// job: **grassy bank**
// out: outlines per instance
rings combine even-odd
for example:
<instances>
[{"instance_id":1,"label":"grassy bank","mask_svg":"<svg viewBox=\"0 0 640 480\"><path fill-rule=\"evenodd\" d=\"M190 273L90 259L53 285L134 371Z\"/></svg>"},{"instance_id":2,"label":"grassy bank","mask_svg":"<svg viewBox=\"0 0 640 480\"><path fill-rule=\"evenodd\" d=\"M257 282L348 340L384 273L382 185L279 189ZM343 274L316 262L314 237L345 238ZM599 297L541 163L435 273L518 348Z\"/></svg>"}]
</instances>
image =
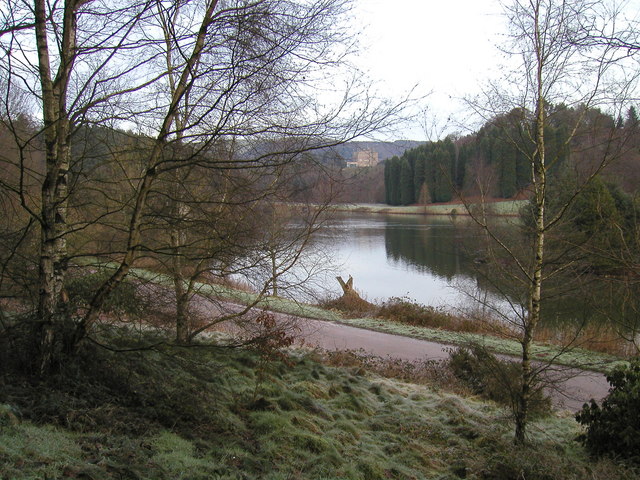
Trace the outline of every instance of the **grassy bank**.
<instances>
[{"instance_id":1,"label":"grassy bank","mask_svg":"<svg viewBox=\"0 0 640 480\"><path fill-rule=\"evenodd\" d=\"M340 204L335 206L335 210L349 212L388 214L410 214L433 215L467 215L467 210L464 204L460 203L448 203L444 204L434 204L402 206L392 206L384 204ZM491 215L500 216L517 216L520 210L527 202L527 200L506 200L486 203L484 207ZM470 208L480 208L480 204L472 204Z\"/></svg>"},{"instance_id":2,"label":"grassy bank","mask_svg":"<svg viewBox=\"0 0 640 480\"><path fill-rule=\"evenodd\" d=\"M519 342L511 339L479 333L452 331L445 328L434 328L412 325L396 321L366 316L353 318L336 310L323 308L279 297L264 297L256 306L272 311L299 317L318 319L391 334L438 342L450 345L467 345L471 343L478 343L494 353L518 356L521 351ZM556 345L536 343L532 349L533 360L547 361L551 359L557 364L604 372L608 372L622 360L618 357L579 348L567 349ZM258 296L254 293L235 289L221 285L200 282L196 284L196 289L201 295L215 297L231 302L247 305L255 302ZM131 269L130 279L154 283L172 288L173 282L170 277L143 269ZM114 264L93 262L92 265L108 269L114 268Z\"/></svg>"},{"instance_id":3,"label":"grassy bank","mask_svg":"<svg viewBox=\"0 0 640 480\"><path fill-rule=\"evenodd\" d=\"M592 462L574 440L579 426L570 418L549 417L531 424L531 444L523 449L514 448L506 411L473 398L464 398L429 385L416 385L374 375L360 368L331 367L308 354L295 353L285 359L268 361L248 350L226 350L202 344L193 348L163 348L115 353L94 347L55 376L39 381L4 374L0 398L0 468L3 479L78 478L103 479L279 479L492 479L613 479L634 478L634 472L607 461ZM119 344L111 337L110 344L124 348L130 346L125 337Z\"/></svg>"}]
</instances>

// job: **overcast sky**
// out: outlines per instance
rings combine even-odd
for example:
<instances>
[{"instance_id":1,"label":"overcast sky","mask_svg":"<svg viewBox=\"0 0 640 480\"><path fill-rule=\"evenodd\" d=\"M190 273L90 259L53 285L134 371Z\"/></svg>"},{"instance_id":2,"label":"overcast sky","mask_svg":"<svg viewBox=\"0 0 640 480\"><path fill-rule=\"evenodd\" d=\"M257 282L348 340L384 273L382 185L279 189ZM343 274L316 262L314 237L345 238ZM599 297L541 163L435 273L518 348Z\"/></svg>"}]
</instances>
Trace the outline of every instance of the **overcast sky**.
<instances>
[{"instance_id":1,"label":"overcast sky","mask_svg":"<svg viewBox=\"0 0 640 480\"><path fill-rule=\"evenodd\" d=\"M356 20L362 30L362 50L357 62L385 92L399 95L417 85L416 93L420 95L432 92L423 104L439 123L443 123L461 107L456 99L477 91L483 81L496 75L496 69L501 60L501 54L497 48L505 31L504 20L501 14L502 9L496 0L448 0L444 1L426 0L357 0ZM404 137L419 140L426 139L422 126L415 124Z\"/></svg>"},{"instance_id":2,"label":"overcast sky","mask_svg":"<svg viewBox=\"0 0 640 480\"><path fill-rule=\"evenodd\" d=\"M435 140L447 133L468 133L479 126L469 122L462 111L465 106L460 97L471 97L482 90L488 80L501 78L501 67L511 63L499 48L507 43L507 24L499 0L393 0L355 0L356 6L354 14L357 27L362 31L361 40L362 49L356 64L378 84L379 90L387 95L399 96L417 86L415 96L430 94L420 105L428 110L427 128L416 122L401 131L394 133L392 137L420 140ZM640 21L640 0L606 0L606 11L618 10L617 26L628 23L638 25ZM635 91L632 102L640 103L640 92ZM639 65L630 59L632 68L637 69ZM433 128L434 119L440 128ZM446 129L441 128L452 118Z\"/></svg>"}]
</instances>

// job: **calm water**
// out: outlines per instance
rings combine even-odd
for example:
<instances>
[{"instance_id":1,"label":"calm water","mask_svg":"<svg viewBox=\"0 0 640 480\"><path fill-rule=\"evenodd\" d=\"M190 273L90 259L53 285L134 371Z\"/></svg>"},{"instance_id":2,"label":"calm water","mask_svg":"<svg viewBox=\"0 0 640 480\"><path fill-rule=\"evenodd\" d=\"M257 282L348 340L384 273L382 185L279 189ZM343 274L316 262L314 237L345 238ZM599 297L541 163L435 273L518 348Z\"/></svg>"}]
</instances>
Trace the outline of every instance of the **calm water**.
<instances>
[{"instance_id":1,"label":"calm water","mask_svg":"<svg viewBox=\"0 0 640 480\"><path fill-rule=\"evenodd\" d=\"M319 245L332 253L333 260L338 265L337 272L345 279L351 274L354 279L354 286L365 299L383 301L392 297L407 297L420 303L449 309L469 305L471 296L487 294L479 285L474 274L473 261L465 252L460 242L463 237L472 235L471 231L448 217L433 217L406 215L379 215L352 214L339 217L330 223L330 228L320 235ZM338 295L342 292L337 281L328 277L324 283L333 294Z\"/></svg>"},{"instance_id":2,"label":"calm water","mask_svg":"<svg viewBox=\"0 0 640 480\"><path fill-rule=\"evenodd\" d=\"M491 314L493 309L501 312L503 320L517 321L516 309L522 314L520 303L495 294L498 288L478 273L475 261L482 252L467 253L480 245L475 238L476 233L466 218L437 217L400 215L345 214L333 220L327 229L321 232L315 247L328 253L337 268L317 281L316 293L321 297L336 296L343 294L335 276L340 275L346 280L350 274L354 279L354 287L368 301L382 302L392 297L406 297L417 302L453 311L465 310ZM624 331L627 337L640 339L640 302L640 285L636 286L634 292L622 294L602 278L589 277L579 290L571 283L560 283L543 308L543 325L558 332L581 328L587 323L606 324L613 323L618 331ZM554 291L548 283L545 292ZM492 265L485 265L490 275Z\"/></svg>"}]
</instances>

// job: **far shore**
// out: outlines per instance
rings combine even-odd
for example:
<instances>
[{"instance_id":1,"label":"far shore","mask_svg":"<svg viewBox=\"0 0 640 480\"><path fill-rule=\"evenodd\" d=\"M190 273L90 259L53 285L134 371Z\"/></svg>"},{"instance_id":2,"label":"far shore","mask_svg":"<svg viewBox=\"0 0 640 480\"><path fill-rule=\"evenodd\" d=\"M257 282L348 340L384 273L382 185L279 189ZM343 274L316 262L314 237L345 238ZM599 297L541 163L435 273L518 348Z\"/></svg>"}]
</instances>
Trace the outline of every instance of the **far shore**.
<instances>
[{"instance_id":1,"label":"far shore","mask_svg":"<svg viewBox=\"0 0 640 480\"><path fill-rule=\"evenodd\" d=\"M383 214L424 215L444 215L446 216L469 215L467 208L464 203L446 203L419 205L397 206L392 206L385 204L373 204L360 203L356 204L337 204L333 206L336 211L355 212ZM518 216L521 209L529 201L525 200L501 200L485 203L484 207L489 215L494 216L507 216L511 217ZM483 203L471 203L468 208L481 210Z\"/></svg>"}]
</instances>

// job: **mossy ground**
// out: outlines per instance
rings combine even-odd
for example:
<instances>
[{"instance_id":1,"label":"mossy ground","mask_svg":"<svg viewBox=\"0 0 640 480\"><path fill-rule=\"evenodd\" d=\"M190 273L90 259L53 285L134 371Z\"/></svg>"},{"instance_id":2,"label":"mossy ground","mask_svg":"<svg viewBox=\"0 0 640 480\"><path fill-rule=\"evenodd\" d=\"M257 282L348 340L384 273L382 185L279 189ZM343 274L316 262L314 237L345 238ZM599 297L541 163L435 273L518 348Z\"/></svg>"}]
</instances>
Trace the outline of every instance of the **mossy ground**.
<instances>
[{"instance_id":1,"label":"mossy ground","mask_svg":"<svg viewBox=\"0 0 640 480\"><path fill-rule=\"evenodd\" d=\"M202 344L188 348L162 346L147 350L113 352L93 346L57 374L42 381L7 372L1 376L0 403L19 420L0 422L0 470L2 479L82 478L97 479L419 479L426 478L529 479L636 478L634 472L607 461L591 462L574 438L580 431L574 419L550 417L531 424L531 445L521 449L512 446L512 432L506 411L477 399L461 397L436 386L413 384L378 376L362 368L334 367L320 361L311 353L294 353L286 360L265 361L255 353L244 349L228 349ZM124 350L137 345L128 340L110 339L112 346Z\"/></svg>"}]
</instances>

